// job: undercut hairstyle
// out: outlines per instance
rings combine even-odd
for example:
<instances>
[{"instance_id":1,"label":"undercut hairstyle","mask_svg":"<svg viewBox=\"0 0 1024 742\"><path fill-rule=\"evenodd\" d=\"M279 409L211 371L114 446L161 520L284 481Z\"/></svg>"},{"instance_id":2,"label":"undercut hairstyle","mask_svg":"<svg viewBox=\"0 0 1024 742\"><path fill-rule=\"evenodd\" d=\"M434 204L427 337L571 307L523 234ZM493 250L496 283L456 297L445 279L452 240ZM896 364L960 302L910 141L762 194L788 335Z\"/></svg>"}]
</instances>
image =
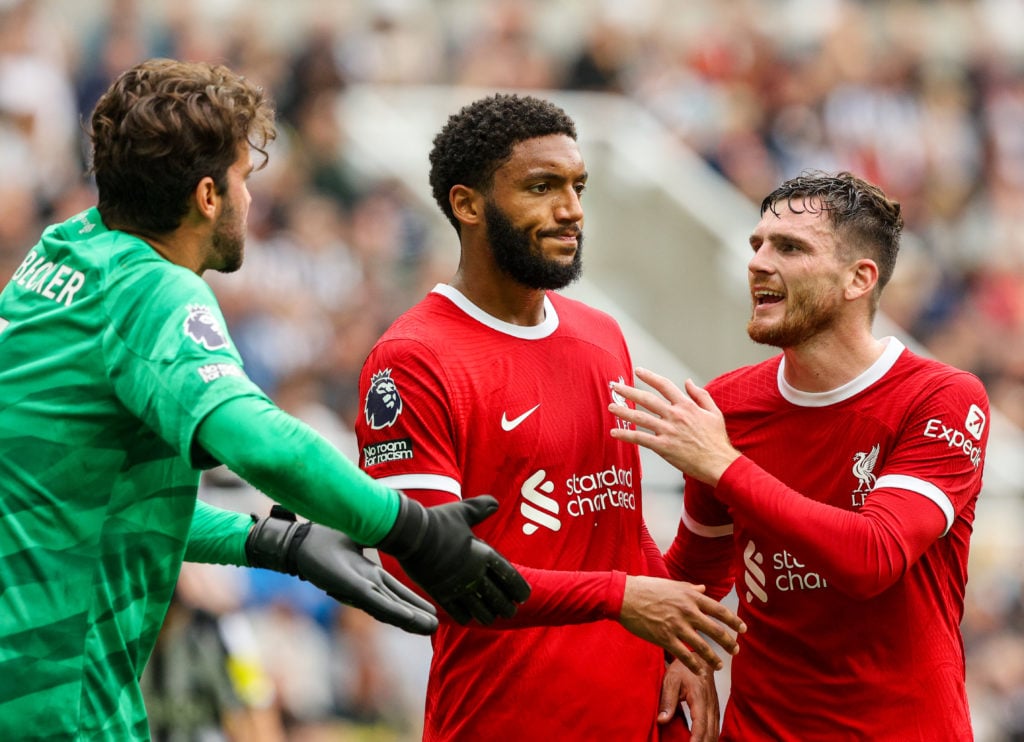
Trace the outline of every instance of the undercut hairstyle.
<instances>
[{"instance_id":1,"label":"undercut hairstyle","mask_svg":"<svg viewBox=\"0 0 1024 742\"><path fill-rule=\"evenodd\" d=\"M785 204L795 213L825 213L839 238L840 257L844 259L868 257L878 265L879 276L873 295L873 310L877 307L881 292L892 276L899 250L903 221L899 202L887 197L880 188L846 171L835 174L810 170L781 184L762 201L760 212L763 216L769 210L778 217L778 205Z\"/></svg>"},{"instance_id":2,"label":"undercut hairstyle","mask_svg":"<svg viewBox=\"0 0 1024 742\"><path fill-rule=\"evenodd\" d=\"M260 87L222 65L151 58L123 72L97 102L88 128L92 147L91 170L96 179L99 211L106 225L151 234L165 234L177 228L187 212L189 199L201 179L211 177L219 194L227 190L227 171L248 145L264 157L257 167L263 167L267 160L266 145L276 137L273 106Z\"/></svg>"},{"instance_id":3,"label":"undercut hairstyle","mask_svg":"<svg viewBox=\"0 0 1024 742\"><path fill-rule=\"evenodd\" d=\"M563 109L545 100L513 94L496 94L471 103L452 115L434 139L430 157L430 183L435 200L451 224L460 232L460 224L454 215L449 199L450 190L457 185L463 185L486 193L492 184L495 171L510 158L515 145L523 141L550 135L562 134L576 140L577 134L574 122Z\"/></svg>"}]
</instances>

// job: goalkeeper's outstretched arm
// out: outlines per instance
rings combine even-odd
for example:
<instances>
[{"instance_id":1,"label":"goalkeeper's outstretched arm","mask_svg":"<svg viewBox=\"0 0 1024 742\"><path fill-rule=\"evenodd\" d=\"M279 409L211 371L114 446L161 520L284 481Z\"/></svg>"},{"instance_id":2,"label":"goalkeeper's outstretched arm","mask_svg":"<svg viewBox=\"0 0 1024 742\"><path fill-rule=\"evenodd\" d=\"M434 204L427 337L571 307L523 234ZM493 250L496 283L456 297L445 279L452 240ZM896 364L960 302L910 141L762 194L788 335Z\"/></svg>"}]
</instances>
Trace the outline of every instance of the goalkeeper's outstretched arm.
<instances>
[{"instance_id":1,"label":"goalkeeper's outstretched arm","mask_svg":"<svg viewBox=\"0 0 1024 742\"><path fill-rule=\"evenodd\" d=\"M394 556L422 589L459 621L489 623L499 616L510 617L529 594L529 586L515 568L493 548L474 536L471 528L498 509L494 498L483 497L429 509L370 478L308 426L261 397L234 398L212 411L196 431L196 445L270 497L312 521L347 534L358 544L372 545Z\"/></svg>"}]
</instances>

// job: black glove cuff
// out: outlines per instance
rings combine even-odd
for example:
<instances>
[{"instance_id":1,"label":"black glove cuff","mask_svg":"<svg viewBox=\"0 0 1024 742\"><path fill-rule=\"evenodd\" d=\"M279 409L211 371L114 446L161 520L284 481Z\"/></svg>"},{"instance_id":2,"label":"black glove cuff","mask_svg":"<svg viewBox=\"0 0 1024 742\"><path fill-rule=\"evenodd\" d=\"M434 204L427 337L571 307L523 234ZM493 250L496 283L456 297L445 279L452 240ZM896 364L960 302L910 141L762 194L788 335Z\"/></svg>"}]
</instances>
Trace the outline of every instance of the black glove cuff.
<instances>
[{"instance_id":1,"label":"black glove cuff","mask_svg":"<svg viewBox=\"0 0 1024 742\"><path fill-rule=\"evenodd\" d=\"M297 523L295 514L278 505L274 505L268 517L262 519L252 514L254 524L246 540L245 547L246 558L251 567L263 568L298 576L297 557L298 548L309 532L310 526L309 522Z\"/></svg>"},{"instance_id":2,"label":"black glove cuff","mask_svg":"<svg viewBox=\"0 0 1024 742\"><path fill-rule=\"evenodd\" d=\"M418 550L422 544L428 528L427 510L419 503L404 495L399 495L400 504L399 511L394 524L386 536L376 545L377 549L391 555L400 560L407 558Z\"/></svg>"}]
</instances>

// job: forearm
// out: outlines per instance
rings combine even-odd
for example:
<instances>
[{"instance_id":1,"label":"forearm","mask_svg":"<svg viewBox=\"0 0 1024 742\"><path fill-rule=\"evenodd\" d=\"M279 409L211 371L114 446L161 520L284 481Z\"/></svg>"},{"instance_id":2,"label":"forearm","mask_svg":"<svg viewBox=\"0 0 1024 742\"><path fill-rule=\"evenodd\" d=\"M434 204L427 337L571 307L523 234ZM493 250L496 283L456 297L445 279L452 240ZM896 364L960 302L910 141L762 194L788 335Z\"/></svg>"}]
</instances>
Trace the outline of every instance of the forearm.
<instances>
[{"instance_id":1,"label":"forearm","mask_svg":"<svg viewBox=\"0 0 1024 742\"><path fill-rule=\"evenodd\" d=\"M509 619L500 618L489 626L476 628L512 629L585 623L605 619L618 620L625 590L626 575L622 572L579 572L538 569L516 564L515 566L531 586L531 595L519 608L515 616ZM402 582L423 594L404 573L393 557L381 553L382 564ZM450 618L441 613L439 619L451 622Z\"/></svg>"},{"instance_id":2,"label":"forearm","mask_svg":"<svg viewBox=\"0 0 1024 742\"><path fill-rule=\"evenodd\" d=\"M197 499L184 560L193 562L247 566L245 542L253 523L250 516L236 512L217 508Z\"/></svg>"},{"instance_id":3,"label":"forearm","mask_svg":"<svg viewBox=\"0 0 1024 742\"><path fill-rule=\"evenodd\" d=\"M537 569L516 564L517 568L531 586L531 595L513 618L498 620L492 627L499 629L578 624L607 619L618 621L622 606L626 581L626 573L620 571L580 572Z\"/></svg>"},{"instance_id":4,"label":"forearm","mask_svg":"<svg viewBox=\"0 0 1024 742\"><path fill-rule=\"evenodd\" d=\"M385 536L394 524L398 509L398 494L366 475L310 427L265 401L254 398L244 398L231 401L217 408L204 421L197 432L197 442L219 461L273 499L306 518L344 532L360 543L375 544Z\"/></svg>"},{"instance_id":5,"label":"forearm","mask_svg":"<svg viewBox=\"0 0 1024 742\"><path fill-rule=\"evenodd\" d=\"M702 537L686 531L686 527L681 521L676 538L665 553L665 561L670 578L679 581L705 585L707 595L716 600L722 600L730 591L735 583L732 571L733 541L731 536L712 538Z\"/></svg>"},{"instance_id":6,"label":"forearm","mask_svg":"<svg viewBox=\"0 0 1024 742\"><path fill-rule=\"evenodd\" d=\"M734 539L733 516L727 507L715 494L714 488L690 477L684 477L684 499L675 538L664 556L669 575L672 579L705 586L707 595L717 600L723 599L734 586L733 564L734 552Z\"/></svg>"},{"instance_id":7,"label":"forearm","mask_svg":"<svg viewBox=\"0 0 1024 742\"><path fill-rule=\"evenodd\" d=\"M851 512L810 499L793 490L745 457L741 457L724 473L715 493L734 510L737 519L760 522L791 544L802 560L812 563L837 588L856 598L869 598L885 590L902 577L909 565L942 531L943 524L938 507L932 515L919 509L920 496L909 492L892 491L874 492L860 511Z\"/></svg>"}]
</instances>

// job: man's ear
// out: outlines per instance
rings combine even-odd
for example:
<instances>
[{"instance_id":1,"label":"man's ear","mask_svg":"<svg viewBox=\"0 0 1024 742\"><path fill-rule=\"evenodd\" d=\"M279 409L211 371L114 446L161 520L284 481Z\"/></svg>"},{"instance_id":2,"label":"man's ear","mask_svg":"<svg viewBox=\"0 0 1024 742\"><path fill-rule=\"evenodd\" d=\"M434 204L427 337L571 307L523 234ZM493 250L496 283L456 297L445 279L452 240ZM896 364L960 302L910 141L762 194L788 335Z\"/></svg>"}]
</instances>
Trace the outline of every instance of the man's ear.
<instances>
[{"instance_id":1,"label":"man's ear","mask_svg":"<svg viewBox=\"0 0 1024 742\"><path fill-rule=\"evenodd\" d=\"M203 218L213 221L216 217L222 197L217 191L215 183L212 177L206 176L199 181L193 194L193 200L197 211Z\"/></svg>"},{"instance_id":2,"label":"man's ear","mask_svg":"<svg viewBox=\"0 0 1024 742\"><path fill-rule=\"evenodd\" d=\"M879 272L876 262L865 257L856 261L851 268L852 272L850 280L847 285L845 293L846 297L851 300L872 292L877 284Z\"/></svg>"},{"instance_id":3,"label":"man's ear","mask_svg":"<svg viewBox=\"0 0 1024 742\"><path fill-rule=\"evenodd\" d=\"M470 225L478 225L483 221L484 201L482 194L475 189L462 185L454 185L449 192L449 200L454 216L461 224Z\"/></svg>"}]
</instances>

